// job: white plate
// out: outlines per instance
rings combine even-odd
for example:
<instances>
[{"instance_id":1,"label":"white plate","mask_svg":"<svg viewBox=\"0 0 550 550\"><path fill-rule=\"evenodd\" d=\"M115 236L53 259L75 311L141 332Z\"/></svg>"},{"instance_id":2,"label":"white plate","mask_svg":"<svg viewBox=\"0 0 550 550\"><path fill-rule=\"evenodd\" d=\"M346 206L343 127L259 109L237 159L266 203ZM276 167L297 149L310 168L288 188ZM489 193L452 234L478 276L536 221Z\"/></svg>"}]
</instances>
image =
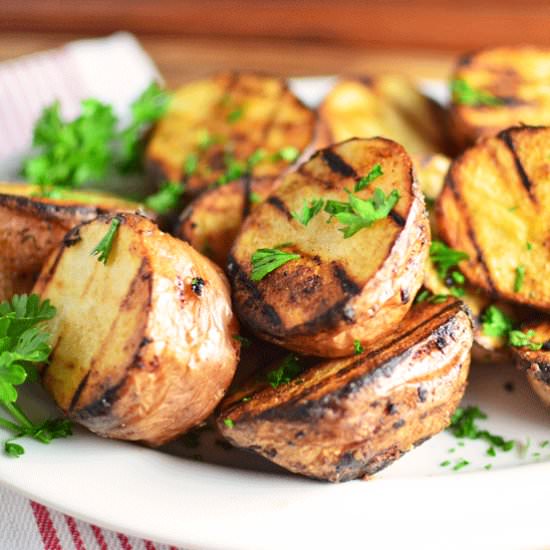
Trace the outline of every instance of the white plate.
<instances>
[{"instance_id":1,"label":"white plate","mask_svg":"<svg viewBox=\"0 0 550 550\"><path fill-rule=\"evenodd\" d=\"M522 453L517 448L493 458L486 456L486 443L467 440L462 448L449 433L442 433L411 452L369 482L358 481L337 485L316 482L290 475L257 456L217 446L215 433L204 432L199 449L189 448L180 440L158 452L135 445L103 440L77 428L75 436L48 446L25 441L26 455L18 460L0 456L0 482L46 505L107 528L187 548L245 549L318 548L458 548L539 549L550 544L546 492L550 486L550 447L540 447L540 443L550 438L549 414L532 393L523 376L510 365L474 366L465 402L479 405L490 417L482 423L493 432L521 442L531 441L530 447ZM295 82L296 91L313 103L329 86L328 78ZM53 411L50 402L39 388L32 388L24 394L25 406L38 415ZM451 466L464 457L471 464L455 473ZM441 84L428 89L440 98L445 97ZM192 459L199 452L205 463ZM452 461L449 467L439 466L445 460ZM490 472L483 468L492 463Z\"/></svg>"}]
</instances>

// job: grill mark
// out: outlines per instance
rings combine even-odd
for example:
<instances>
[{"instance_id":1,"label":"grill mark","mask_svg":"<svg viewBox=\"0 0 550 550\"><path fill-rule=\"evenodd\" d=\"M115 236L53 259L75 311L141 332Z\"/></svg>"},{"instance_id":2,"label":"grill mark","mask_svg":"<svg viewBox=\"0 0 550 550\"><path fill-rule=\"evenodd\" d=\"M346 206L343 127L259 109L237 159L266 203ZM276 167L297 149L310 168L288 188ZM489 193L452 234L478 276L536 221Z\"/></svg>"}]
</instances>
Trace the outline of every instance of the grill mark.
<instances>
[{"instance_id":1,"label":"grill mark","mask_svg":"<svg viewBox=\"0 0 550 550\"><path fill-rule=\"evenodd\" d=\"M265 202L271 205L284 214L288 220L292 220L292 216L285 203L278 197L272 194Z\"/></svg>"},{"instance_id":2,"label":"grill mark","mask_svg":"<svg viewBox=\"0 0 550 550\"><path fill-rule=\"evenodd\" d=\"M467 227L467 233L472 245L476 251L477 259L485 274L486 283L489 288L490 293L495 294L496 292L496 288L482 250L477 240L468 211L466 204L462 197L450 170L447 175L445 184L450 188L466 223Z\"/></svg>"},{"instance_id":3,"label":"grill mark","mask_svg":"<svg viewBox=\"0 0 550 550\"><path fill-rule=\"evenodd\" d=\"M125 296L121 302L119 306L119 310L123 311L127 309L128 305L131 301L137 285L143 280L143 276L147 266L148 262L144 257L141 262L140 266L136 274L131 283Z\"/></svg>"},{"instance_id":4,"label":"grill mark","mask_svg":"<svg viewBox=\"0 0 550 550\"><path fill-rule=\"evenodd\" d=\"M283 417L290 420L300 417L308 417L316 408L323 409L323 405L316 401L307 401L311 394L323 387L326 381L322 380L318 383L309 387L298 396L284 403L266 410L259 414L257 418L266 419ZM413 335L439 318L443 317L454 310L456 314L462 309L455 300L405 333L401 333L384 345L362 356L332 375L335 378L340 378L369 360L373 360L385 351ZM383 363L378 365L358 380L350 380L341 388L324 397L329 398L338 398L362 387L383 374L389 376L404 357L412 351L408 348L395 355L391 356ZM448 331L448 326L453 320L453 316L449 315L434 332ZM306 402L297 410L293 409L299 401ZM246 413L242 418L247 418Z\"/></svg>"},{"instance_id":5,"label":"grill mark","mask_svg":"<svg viewBox=\"0 0 550 550\"><path fill-rule=\"evenodd\" d=\"M82 393L88 382L91 372L91 368L90 368L79 384L72 398L69 406L68 411L70 413L74 410Z\"/></svg>"},{"instance_id":6,"label":"grill mark","mask_svg":"<svg viewBox=\"0 0 550 550\"><path fill-rule=\"evenodd\" d=\"M126 382L128 378L128 373L116 385L106 390L100 398L84 408L76 412L73 416L75 416L81 421L100 416L107 416L117 397L118 392Z\"/></svg>"},{"instance_id":7,"label":"grill mark","mask_svg":"<svg viewBox=\"0 0 550 550\"><path fill-rule=\"evenodd\" d=\"M321 151L321 155L324 162L325 162L332 172L341 175L345 177L357 177L357 174L354 168L350 165L338 154L331 148L328 148Z\"/></svg>"},{"instance_id":8,"label":"grill mark","mask_svg":"<svg viewBox=\"0 0 550 550\"><path fill-rule=\"evenodd\" d=\"M404 218L393 209L389 212L389 216L396 224L397 225L401 227L404 227L406 222L405 222Z\"/></svg>"},{"instance_id":9,"label":"grill mark","mask_svg":"<svg viewBox=\"0 0 550 550\"><path fill-rule=\"evenodd\" d=\"M251 188L252 182L252 178L250 172L246 172L242 179L242 187L244 190L244 198L242 212L242 219L246 218L250 212L251 206L251 202L250 198L252 189Z\"/></svg>"},{"instance_id":10,"label":"grill mark","mask_svg":"<svg viewBox=\"0 0 550 550\"><path fill-rule=\"evenodd\" d=\"M347 295L356 295L360 293L361 289L346 272L345 268L336 261L332 261L332 271L334 275L338 280L340 284L342 291Z\"/></svg>"},{"instance_id":11,"label":"grill mark","mask_svg":"<svg viewBox=\"0 0 550 550\"><path fill-rule=\"evenodd\" d=\"M532 184L519 157L518 153L516 149L509 131L503 131L497 136L503 141L510 151L514 159L515 168L522 183L533 203L537 203L537 197L533 194Z\"/></svg>"}]
</instances>

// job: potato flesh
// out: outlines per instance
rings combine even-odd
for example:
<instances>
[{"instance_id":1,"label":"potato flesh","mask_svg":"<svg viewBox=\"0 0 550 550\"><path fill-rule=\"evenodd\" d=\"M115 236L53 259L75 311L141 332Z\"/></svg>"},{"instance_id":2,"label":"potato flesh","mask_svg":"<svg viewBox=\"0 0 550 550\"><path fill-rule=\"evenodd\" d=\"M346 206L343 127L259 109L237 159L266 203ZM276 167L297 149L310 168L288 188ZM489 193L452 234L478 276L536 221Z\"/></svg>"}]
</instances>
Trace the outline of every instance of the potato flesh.
<instances>
[{"instance_id":1,"label":"potato flesh","mask_svg":"<svg viewBox=\"0 0 550 550\"><path fill-rule=\"evenodd\" d=\"M549 231L548 216L550 209L550 170L547 160L550 149L550 129L523 127L508 130L497 137L486 139L467 151L453 163L443 192L437 206L438 226L445 241L452 246L469 254L470 260L461 263L461 269L472 284L512 302L528 304L544 310L550 310L550 287L547 282L550 275L550 254L547 241ZM516 292L517 269L520 265L525 269L525 279Z\"/></svg>"}]
</instances>

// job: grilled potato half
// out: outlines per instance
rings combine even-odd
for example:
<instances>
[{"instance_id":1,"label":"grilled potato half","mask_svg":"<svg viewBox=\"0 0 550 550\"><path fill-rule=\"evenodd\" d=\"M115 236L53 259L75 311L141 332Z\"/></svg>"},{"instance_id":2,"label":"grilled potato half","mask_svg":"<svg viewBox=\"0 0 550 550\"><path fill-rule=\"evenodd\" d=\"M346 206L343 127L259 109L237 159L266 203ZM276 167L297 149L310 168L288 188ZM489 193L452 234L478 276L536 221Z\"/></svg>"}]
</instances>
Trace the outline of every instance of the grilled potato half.
<instances>
[{"instance_id":1,"label":"grilled potato half","mask_svg":"<svg viewBox=\"0 0 550 550\"><path fill-rule=\"evenodd\" d=\"M287 175L274 192L248 216L232 249L228 263L228 273L232 283L234 304L239 316L259 337L300 353L329 357L341 357L353 353L355 339L366 344L392 329L406 314L421 283L429 245L429 225L410 159L401 145L383 138L370 139L353 139L321 150L294 172ZM346 239L342 231L345 217L359 219L352 212L339 220L320 210L305 226L291 215L316 200L325 201L326 207L336 204L344 207L354 197L378 205L381 194L387 197L398 192L399 198L387 215ZM279 252L300 255L259 279L252 258L258 250L278 248ZM364 177L377 168L384 172L360 191L350 194Z\"/></svg>"},{"instance_id":2,"label":"grilled potato half","mask_svg":"<svg viewBox=\"0 0 550 550\"><path fill-rule=\"evenodd\" d=\"M34 196L37 190L35 186L23 184L0 183L0 247L2 251L0 255L0 301L6 300L15 294L29 293L42 266L49 254L62 240L67 231L81 222L90 220L107 211L134 211L140 208L138 204L123 200L103 193L77 192L63 191L63 198L52 199Z\"/></svg>"},{"instance_id":3,"label":"grilled potato half","mask_svg":"<svg viewBox=\"0 0 550 550\"><path fill-rule=\"evenodd\" d=\"M410 154L418 154L447 151L444 123L445 118L441 108L433 101L422 94L414 83L405 76L388 74L358 79L345 79L338 82L325 98L319 109L321 130L321 137L327 145L354 137L364 138L381 136L394 140L403 145Z\"/></svg>"},{"instance_id":4,"label":"grilled potato half","mask_svg":"<svg viewBox=\"0 0 550 550\"><path fill-rule=\"evenodd\" d=\"M252 180L243 179L206 191L192 201L182 213L177 223L175 234L180 238L188 242L219 265L225 268L229 252L238 233L245 217L260 203L265 200L275 187L278 180L270 177Z\"/></svg>"},{"instance_id":5,"label":"grilled potato half","mask_svg":"<svg viewBox=\"0 0 550 550\"><path fill-rule=\"evenodd\" d=\"M105 216L76 227L67 235L61 247L53 252L43 269L34 289L43 299L49 299L58 311L50 327L53 348L49 364L44 367L41 374L43 383L61 409L71 418L99 435L111 438L142 441L155 446L171 440L205 419L217 405L233 378L239 356L238 326L231 309L229 286L221 270L187 244L162 232L148 219L136 215L118 214L119 224L106 265L90 254L112 226L113 218Z\"/></svg>"},{"instance_id":6,"label":"grilled potato half","mask_svg":"<svg viewBox=\"0 0 550 550\"><path fill-rule=\"evenodd\" d=\"M338 482L374 474L410 450L446 427L464 392L469 367L472 338L471 322L463 304L451 298L441 304L422 304L414 307L400 324L359 355L342 359L318 360L292 380L277 385L257 381L258 377L223 401L218 419L219 430L233 445L254 451L293 472L315 478ZM267 380L279 380L268 373Z\"/></svg>"},{"instance_id":7,"label":"grilled potato half","mask_svg":"<svg viewBox=\"0 0 550 550\"><path fill-rule=\"evenodd\" d=\"M537 127L518 127L501 132L498 136L482 140L454 161L447 176L444 189L436 205L437 226L443 239L452 247L466 252L470 259L461 263L461 270L470 282L491 295L513 302L532 306L544 310L550 310L550 162L550 129Z\"/></svg>"},{"instance_id":8,"label":"grilled potato half","mask_svg":"<svg viewBox=\"0 0 550 550\"><path fill-rule=\"evenodd\" d=\"M298 100L289 89L285 80L271 76L249 73L223 73L204 80L192 82L180 88L174 93L168 112L154 129L146 151L149 174L158 183L168 180L185 182L187 194L194 196L215 184L239 178L245 171L255 177L276 177L297 159L295 155L281 155L282 150L303 152L313 140L316 132L316 115Z\"/></svg>"},{"instance_id":9,"label":"grilled potato half","mask_svg":"<svg viewBox=\"0 0 550 550\"><path fill-rule=\"evenodd\" d=\"M544 49L531 46L518 46L516 47L499 47L480 51L460 58L454 71L452 84L453 96L451 111L451 133L458 146L462 148L473 143L480 137L492 136L507 128L521 124L534 125L550 125L550 96L549 83L550 49Z\"/></svg>"},{"instance_id":10,"label":"grilled potato half","mask_svg":"<svg viewBox=\"0 0 550 550\"><path fill-rule=\"evenodd\" d=\"M545 405L550 406L550 319L546 318L535 322L527 323L523 325L522 329L525 333L530 330L534 330L534 335L531 339L532 342L542 344L541 350L533 350L528 347L511 347L511 351L517 365L521 368L526 371L528 381L535 392Z\"/></svg>"}]
</instances>

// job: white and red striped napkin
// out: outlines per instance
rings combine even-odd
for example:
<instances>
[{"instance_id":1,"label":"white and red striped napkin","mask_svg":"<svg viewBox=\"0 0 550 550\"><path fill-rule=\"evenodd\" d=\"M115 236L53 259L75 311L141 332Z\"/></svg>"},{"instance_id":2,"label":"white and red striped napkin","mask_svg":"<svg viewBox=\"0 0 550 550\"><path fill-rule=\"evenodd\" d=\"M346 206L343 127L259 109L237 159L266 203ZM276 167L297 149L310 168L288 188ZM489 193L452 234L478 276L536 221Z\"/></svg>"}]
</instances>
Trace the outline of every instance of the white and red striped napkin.
<instances>
[{"instance_id":1,"label":"white and red striped napkin","mask_svg":"<svg viewBox=\"0 0 550 550\"><path fill-rule=\"evenodd\" d=\"M33 127L43 108L57 99L61 102L63 116L74 117L79 111L79 104L82 99L93 97L113 105L122 121L127 117L130 103L154 80L160 81L160 76L154 64L132 35L125 33L118 33L106 38L77 41L56 50L31 55L0 64L0 181L16 179L22 158L31 148ZM166 550L175 548L109 531L88 524L29 500L0 486L0 550ZM11 460L1 456L0 460Z\"/></svg>"}]
</instances>

